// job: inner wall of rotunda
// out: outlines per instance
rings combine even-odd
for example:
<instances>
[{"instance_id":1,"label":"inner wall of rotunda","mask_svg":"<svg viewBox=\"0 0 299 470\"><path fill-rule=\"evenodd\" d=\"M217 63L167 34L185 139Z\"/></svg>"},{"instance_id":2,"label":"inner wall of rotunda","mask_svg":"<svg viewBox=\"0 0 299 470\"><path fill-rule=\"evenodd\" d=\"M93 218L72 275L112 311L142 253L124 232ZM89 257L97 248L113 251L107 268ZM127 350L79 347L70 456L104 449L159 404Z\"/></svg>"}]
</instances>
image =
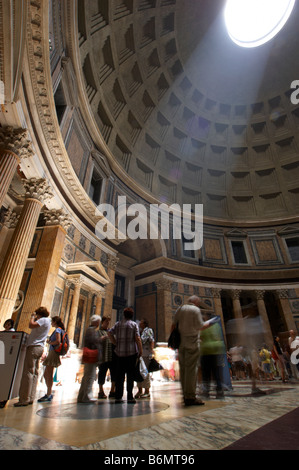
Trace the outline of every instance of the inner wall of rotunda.
<instances>
[{"instance_id":1,"label":"inner wall of rotunda","mask_svg":"<svg viewBox=\"0 0 299 470\"><path fill-rule=\"evenodd\" d=\"M276 333L284 341L290 329L299 330L299 198L299 106L291 100L291 83L299 77L297 24L299 17L298 3L284 28L272 41L258 48L245 50L233 44L226 32L223 17L224 1L160 0L63 0L15 1L9 7L0 0L0 19L2 26L1 81L4 85L5 95L0 114L1 187L0 276L0 322L12 317L18 329L27 331L30 314L40 305L46 306L53 315L61 316L75 345L81 347L90 316L94 313L111 316L112 323L121 318L123 309L132 305L137 320L146 317L154 330L156 341L162 343L167 341L175 311L193 295L200 296L210 314L219 316L227 346L233 346L240 338L230 327L232 321L248 318L260 320L263 327L260 342L266 341L270 347ZM125 200L126 209L138 203L149 215L151 205L191 207L194 227L194 208L203 205L203 228L201 246L187 249L185 237L173 237L174 219L169 218L169 237L163 238L159 226L157 237L131 238L118 224L113 237L99 237L98 223L111 223L103 208L105 204L119 213L119 200ZM135 219L132 213L127 217L125 229ZM13 33L9 29L9 18L13 22Z\"/></svg>"}]
</instances>

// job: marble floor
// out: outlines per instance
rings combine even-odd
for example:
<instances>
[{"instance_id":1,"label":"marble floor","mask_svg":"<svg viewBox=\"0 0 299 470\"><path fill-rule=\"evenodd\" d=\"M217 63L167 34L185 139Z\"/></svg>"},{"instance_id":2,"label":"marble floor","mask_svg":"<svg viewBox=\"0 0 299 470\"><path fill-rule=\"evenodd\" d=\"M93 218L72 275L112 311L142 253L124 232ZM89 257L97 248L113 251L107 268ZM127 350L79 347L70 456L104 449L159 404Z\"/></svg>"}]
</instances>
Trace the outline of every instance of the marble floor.
<instances>
[{"instance_id":1,"label":"marble floor","mask_svg":"<svg viewBox=\"0 0 299 470\"><path fill-rule=\"evenodd\" d=\"M54 386L54 400L50 403L35 403L30 406L18 408L14 407L15 399L9 401L4 408L0 409L0 450L25 450L29 449L44 450L104 450L109 451L138 450L190 451L197 450L221 450L232 443L298 407L299 381L289 382L284 384L280 381L259 383L259 387L267 394L252 396L250 383L245 381L233 382L233 390L225 392L225 399L218 399L212 394L202 407L186 407L182 405L180 386L178 382L153 380L151 390L151 397L147 399L139 399L136 404L116 404L110 400L98 400L93 404L77 404L76 400L80 384L76 383L60 386ZM45 385L40 383L38 397L44 395ZM95 382L93 396L97 396L98 388ZM104 387L109 393L109 383Z\"/></svg>"}]
</instances>

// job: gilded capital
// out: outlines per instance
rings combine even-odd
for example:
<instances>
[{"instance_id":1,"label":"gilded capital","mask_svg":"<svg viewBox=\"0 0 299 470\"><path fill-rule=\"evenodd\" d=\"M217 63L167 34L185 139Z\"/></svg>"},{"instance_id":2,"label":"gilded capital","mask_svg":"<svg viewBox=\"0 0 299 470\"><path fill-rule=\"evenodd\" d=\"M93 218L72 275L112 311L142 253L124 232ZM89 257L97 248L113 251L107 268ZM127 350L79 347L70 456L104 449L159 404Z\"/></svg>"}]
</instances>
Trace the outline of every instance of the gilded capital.
<instances>
[{"instance_id":1,"label":"gilded capital","mask_svg":"<svg viewBox=\"0 0 299 470\"><path fill-rule=\"evenodd\" d=\"M230 294L233 300L238 300L240 297L242 290L236 289L234 289L230 291Z\"/></svg>"},{"instance_id":2,"label":"gilded capital","mask_svg":"<svg viewBox=\"0 0 299 470\"><path fill-rule=\"evenodd\" d=\"M257 300L262 300L264 299L265 291L266 290L257 290L253 291L255 292L255 294Z\"/></svg>"},{"instance_id":3,"label":"gilded capital","mask_svg":"<svg viewBox=\"0 0 299 470\"><path fill-rule=\"evenodd\" d=\"M46 222L45 223L46 226L59 225L66 231L67 231L70 226L72 222L72 221L69 215L65 213L62 209L57 209L49 210L45 209L43 213Z\"/></svg>"},{"instance_id":4,"label":"gilded capital","mask_svg":"<svg viewBox=\"0 0 299 470\"><path fill-rule=\"evenodd\" d=\"M53 196L51 189L46 180L44 179L30 178L32 179L24 179L22 180L24 188L25 188L25 197L27 198L36 199L41 202L43 203L48 199L52 198Z\"/></svg>"},{"instance_id":5,"label":"gilded capital","mask_svg":"<svg viewBox=\"0 0 299 470\"><path fill-rule=\"evenodd\" d=\"M221 298L221 293L222 289L220 288L211 288L211 290L213 298L219 298L217 299Z\"/></svg>"},{"instance_id":6,"label":"gilded capital","mask_svg":"<svg viewBox=\"0 0 299 470\"><path fill-rule=\"evenodd\" d=\"M83 277L79 276L80 277L71 277L66 280L66 284L69 288L72 284L73 285L76 287L81 287L83 285L84 281Z\"/></svg>"},{"instance_id":7,"label":"gilded capital","mask_svg":"<svg viewBox=\"0 0 299 470\"><path fill-rule=\"evenodd\" d=\"M17 224L19 218L19 214L18 214L10 207L9 207L4 217L4 220L3 225L8 228L15 228Z\"/></svg>"},{"instance_id":8,"label":"gilded capital","mask_svg":"<svg viewBox=\"0 0 299 470\"><path fill-rule=\"evenodd\" d=\"M26 158L30 157L34 154L31 142L28 138L28 132L26 129L18 128L16 129L11 126L7 126L0 129L0 151L7 151L12 152L20 158Z\"/></svg>"},{"instance_id":9,"label":"gilded capital","mask_svg":"<svg viewBox=\"0 0 299 470\"><path fill-rule=\"evenodd\" d=\"M279 289L275 291L276 294L279 299L288 299L289 297L289 293L287 289Z\"/></svg>"},{"instance_id":10,"label":"gilded capital","mask_svg":"<svg viewBox=\"0 0 299 470\"><path fill-rule=\"evenodd\" d=\"M158 290L166 290L171 291L172 285L172 281L165 279L158 279L155 283Z\"/></svg>"},{"instance_id":11,"label":"gilded capital","mask_svg":"<svg viewBox=\"0 0 299 470\"><path fill-rule=\"evenodd\" d=\"M111 269L115 270L119 261L119 259L111 255L108 255L108 267L113 268Z\"/></svg>"}]
</instances>

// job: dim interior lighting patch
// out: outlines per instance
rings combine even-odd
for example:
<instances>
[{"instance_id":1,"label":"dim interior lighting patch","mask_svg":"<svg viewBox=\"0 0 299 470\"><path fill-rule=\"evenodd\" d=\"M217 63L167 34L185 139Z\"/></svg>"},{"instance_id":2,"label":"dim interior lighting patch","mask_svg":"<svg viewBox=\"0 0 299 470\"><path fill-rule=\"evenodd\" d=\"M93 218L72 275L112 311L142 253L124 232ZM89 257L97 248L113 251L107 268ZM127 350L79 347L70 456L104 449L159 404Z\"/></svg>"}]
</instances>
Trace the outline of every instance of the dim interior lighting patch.
<instances>
[{"instance_id":1,"label":"dim interior lighting patch","mask_svg":"<svg viewBox=\"0 0 299 470\"><path fill-rule=\"evenodd\" d=\"M259 46L269 41L283 28L291 14L295 4L295 0L227 0L224 12L225 21L229 36L239 46L250 48Z\"/></svg>"}]
</instances>

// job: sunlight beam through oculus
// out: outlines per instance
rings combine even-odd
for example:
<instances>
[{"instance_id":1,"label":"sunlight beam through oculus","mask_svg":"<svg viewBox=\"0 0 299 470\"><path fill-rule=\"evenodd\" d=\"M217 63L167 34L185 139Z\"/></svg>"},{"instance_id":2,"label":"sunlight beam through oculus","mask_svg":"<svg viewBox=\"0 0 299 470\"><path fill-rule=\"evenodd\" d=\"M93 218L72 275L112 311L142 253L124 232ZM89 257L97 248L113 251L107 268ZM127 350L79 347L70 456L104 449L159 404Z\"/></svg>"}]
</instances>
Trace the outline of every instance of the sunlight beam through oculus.
<instances>
[{"instance_id":1,"label":"sunlight beam through oculus","mask_svg":"<svg viewBox=\"0 0 299 470\"><path fill-rule=\"evenodd\" d=\"M259 46L271 40L283 27L287 21L293 9L296 0L227 0L224 12L225 21L229 36L239 46L250 48Z\"/></svg>"}]
</instances>

